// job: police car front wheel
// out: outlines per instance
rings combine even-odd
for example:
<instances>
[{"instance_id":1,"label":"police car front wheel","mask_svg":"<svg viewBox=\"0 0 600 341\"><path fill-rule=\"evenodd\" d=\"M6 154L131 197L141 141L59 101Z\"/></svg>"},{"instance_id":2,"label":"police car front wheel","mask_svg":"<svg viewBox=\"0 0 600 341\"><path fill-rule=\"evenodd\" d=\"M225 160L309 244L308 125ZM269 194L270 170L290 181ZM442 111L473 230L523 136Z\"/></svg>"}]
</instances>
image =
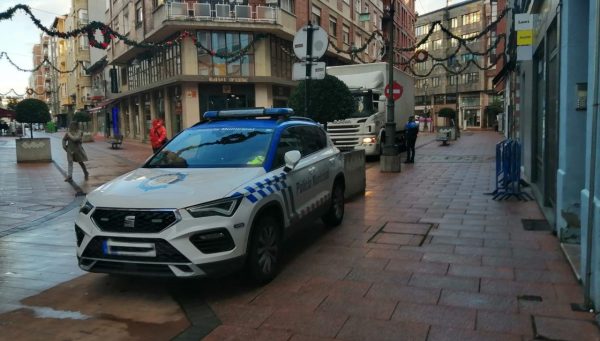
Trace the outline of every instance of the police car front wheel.
<instances>
[{"instance_id":1,"label":"police car front wheel","mask_svg":"<svg viewBox=\"0 0 600 341\"><path fill-rule=\"evenodd\" d=\"M327 212L322 216L322 220L327 226L334 227L339 225L343 221L344 213L344 186L342 181L337 180L334 184L331 196L330 206Z\"/></svg>"},{"instance_id":2,"label":"police car front wheel","mask_svg":"<svg viewBox=\"0 0 600 341\"><path fill-rule=\"evenodd\" d=\"M249 250L248 268L250 277L255 283L260 284L268 282L274 278L277 273L279 262L281 235L281 229L278 220L271 216L267 215L262 215L257 221L252 231L251 242Z\"/></svg>"}]
</instances>

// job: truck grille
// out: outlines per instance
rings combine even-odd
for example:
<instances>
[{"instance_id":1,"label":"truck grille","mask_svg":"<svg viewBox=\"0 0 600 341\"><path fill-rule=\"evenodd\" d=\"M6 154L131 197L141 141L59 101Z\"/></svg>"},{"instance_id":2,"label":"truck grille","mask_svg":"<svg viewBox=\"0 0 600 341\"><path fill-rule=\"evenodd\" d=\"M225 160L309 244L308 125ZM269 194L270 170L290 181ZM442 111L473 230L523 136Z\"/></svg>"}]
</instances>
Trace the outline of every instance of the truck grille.
<instances>
[{"instance_id":1,"label":"truck grille","mask_svg":"<svg viewBox=\"0 0 600 341\"><path fill-rule=\"evenodd\" d=\"M331 139L335 146L339 148L353 148L358 145L360 144L360 138L355 136L350 136L338 135L340 136L330 135Z\"/></svg>"},{"instance_id":2,"label":"truck grille","mask_svg":"<svg viewBox=\"0 0 600 341\"><path fill-rule=\"evenodd\" d=\"M328 133L333 135L338 134L358 134L360 129L360 125L356 124L330 124L332 123L328 124L327 129Z\"/></svg>"},{"instance_id":3,"label":"truck grille","mask_svg":"<svg viewBox=\"0 0 600 341\"><path fill-rule=\"evenodd\" d=\"M92 215L92 219L97 226L102 230L107 232L130 233L156 233L161 231L172 225L179 220L175 210L126 210L107 208L97 208Z\"/></svg>"}]
</instances>

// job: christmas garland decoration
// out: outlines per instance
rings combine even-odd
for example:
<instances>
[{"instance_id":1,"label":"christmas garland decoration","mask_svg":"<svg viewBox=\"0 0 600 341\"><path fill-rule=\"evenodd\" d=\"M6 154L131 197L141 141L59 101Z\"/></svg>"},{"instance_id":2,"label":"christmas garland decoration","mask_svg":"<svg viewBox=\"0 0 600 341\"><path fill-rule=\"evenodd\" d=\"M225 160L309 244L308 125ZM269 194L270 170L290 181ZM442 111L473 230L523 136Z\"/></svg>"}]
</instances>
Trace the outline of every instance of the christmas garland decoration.
<instances>
[{"instance_id":1,"label":"christmas garland decoration","mask_svg":"<svg viewBox=\"0 0 600 341\"><path fill-rule=\"evenodd\" d=\"M75 72L80 65L83 67L83 61L77 61L74 67L70 70L63 71L58 68L45 56L42 62L31 69L27 69L23 68L18 65L8 56L7 52L2 51L0 54L0 60L6 58L12 66L16 68L18 71L25 72L35 72L45 65L48 65L56 71L65 74Z\"/></svg>"},{"instance_id":2,"label":"christmas garland decoration","mask_svg":"<svg viewBox=\"0 0 600 341\"><path fill-rule=\"evenodd\" d=\"M263 33L256 34L253 40L246 46L236 51L223 53L209 49L198 42L194 34L187 31L181 32L173 39L157 43L145 42L138 42L130 39L126 36L114 30L109 26L101 22L93 21L82 27L66 32L62 32L43 26L41 22L31 11L29 6L23 4L19 4L10 8L4 12L0 12L0 21L11 19L18 10L24 11L38 28L49 36L65 39L77 37L81 35L87 35L90 46L101 49L106 49L113 40L118 39L128 46L150 49L163 49L179 43L184 39L189 37L193 40L195 45L199 48L214 56L232 61L239 59L248 53L254 47L255 43L269 36ZM96 33L99 31L103 37L100 43L96 38Z\"/></svg>"},{"instance_id":3,"label":"christmas garland decoration","mask_svg":"<svg viewBox=\"0 0 600 341\"><path fill-rule=\"evenodd\" d=\"M436 63L430 68L428 72L424 74L420 74L415 71L412 64L408 64L404 66L404 70L410 71L415 77L424 78L430 76L434 69L438 67L442 67L448 73L453 75L457 75L462 73L467 70L470 65L474 65L476 67L480 70L484 71L489 70L496 66L496 65L501 58L506 63L506 58L505 54L501 54L494 63L490 63L490 65L486 66L482 66L474 60L469 60L463 64L460 70L456 71L450 68L444 63L440 62Z\"/></svg>"},{"instance_id":4,"label":"christmas garland decoration","mask_svg":"<svg viewBox=\"0 0 600 341\"><path fill-rule=\"evenodd\" d=\"M15 88L11 88L8 92L4 93L0 93L0 97L1 95L2 97L6 96L11 93L12 93L18 97L23 97L25 96L25 92L24 94L19 94L13 89Z\"/></svg>"}]
</instances>

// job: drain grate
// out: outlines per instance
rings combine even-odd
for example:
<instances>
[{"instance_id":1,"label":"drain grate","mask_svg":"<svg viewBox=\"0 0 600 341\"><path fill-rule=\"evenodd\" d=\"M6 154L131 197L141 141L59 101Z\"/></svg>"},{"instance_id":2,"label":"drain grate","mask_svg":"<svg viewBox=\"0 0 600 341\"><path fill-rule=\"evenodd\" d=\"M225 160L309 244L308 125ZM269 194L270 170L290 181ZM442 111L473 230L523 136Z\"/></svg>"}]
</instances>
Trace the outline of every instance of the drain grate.
<instances>
[{"instance_id":1,"label":"drain grate","mask_svg":"<svg viewBox=\"0 0 600 341\"><path fill-rule=\"evenodd\" d=\"M541 296L533 295L521 295L517 296L518 301L519 300L530 301L538 302L542 302L543 300Z\"/></svg>"},{"instance_id":2,"label":"drain grate","mask_svg":"<svg viewBox=\"0 0 600 341\"><path fill-rule=\"evenodd\" d=\"M522 223L524 230L529 231L552 231L553 229L551 225L544 219L522 219Z\"/></svg>"},{"instance_id":3,"label":"drain grate","mask_svg":"<svg viewBox=\"0 0 600 341\"><path fill-rule=\"evenodd\" d=\"M426 240L430 231L434 226L434 224L417 223L413 223L393 221L389 221L384 223L378 231L374 233L368 241L368 243L383 244L405 246L422 246Z\"/></svg>"}]
</instances>

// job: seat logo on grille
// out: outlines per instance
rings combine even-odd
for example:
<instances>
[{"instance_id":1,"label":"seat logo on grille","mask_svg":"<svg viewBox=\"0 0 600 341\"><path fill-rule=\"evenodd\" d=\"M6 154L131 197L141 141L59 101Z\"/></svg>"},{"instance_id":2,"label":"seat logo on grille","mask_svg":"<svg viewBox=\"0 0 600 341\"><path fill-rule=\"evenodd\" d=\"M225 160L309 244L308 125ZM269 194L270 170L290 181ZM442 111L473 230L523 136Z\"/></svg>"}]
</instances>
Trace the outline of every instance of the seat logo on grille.
<instances>
[{"instance_id":1,"label":"seat logo on grille","mask_svg":"<svg viewBox=\"0 0 600 341\"><path fill-rule=\"evenodd\" d=\"M124 227L129 228L134 228L135 226L135 216L126 216L124 219Z\"/></svg>"}]
</instances>

